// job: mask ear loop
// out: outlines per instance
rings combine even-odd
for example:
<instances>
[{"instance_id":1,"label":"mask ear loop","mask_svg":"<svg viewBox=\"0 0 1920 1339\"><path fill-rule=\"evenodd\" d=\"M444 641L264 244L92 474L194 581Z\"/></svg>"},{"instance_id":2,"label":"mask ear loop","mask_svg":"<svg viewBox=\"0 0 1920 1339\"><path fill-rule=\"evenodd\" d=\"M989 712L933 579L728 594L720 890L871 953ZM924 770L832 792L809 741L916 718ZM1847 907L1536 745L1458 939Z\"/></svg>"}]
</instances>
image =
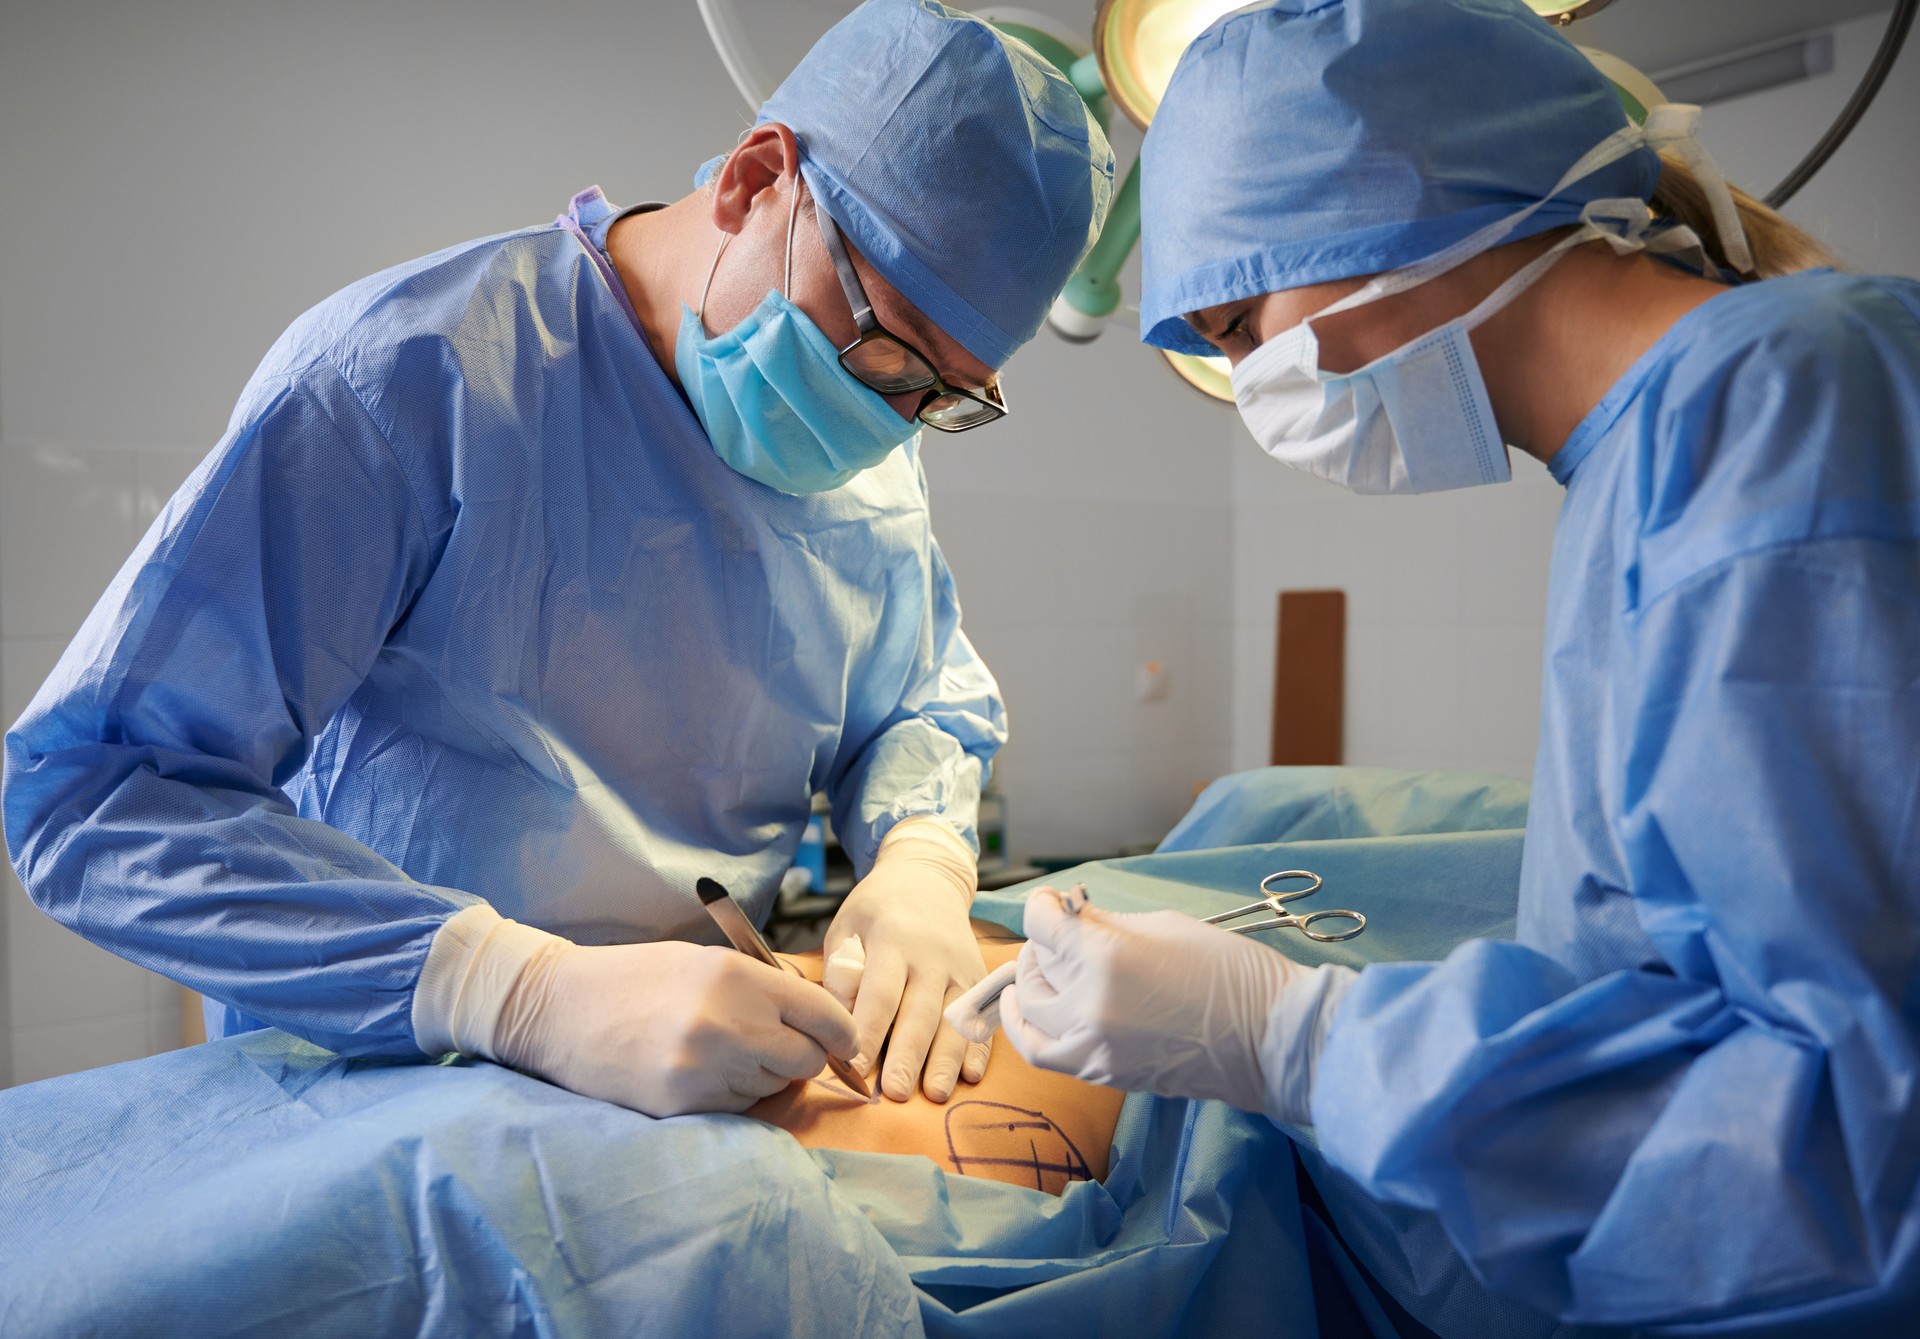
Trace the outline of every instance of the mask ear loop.
<instances>
[{"instance_id":1,"label":"mask ear loop","mask_svg":"<svg viewBox=\"0 0 1920 1339\"><path fill-rule=\"evenodd\" d=\"M721 228L721 237L700 297L696 315L703 336L708 334L704 322L704 308L717 268L718 262L726 247L731 235Z\"/></svg>"},{"instance_id":2,"label":"mask ear loop","mask_svg":"<svg viewBox=\"0 0 1920 1339\"><path fill-rule=\"evenodd\" d=\"M802 186L802 180L796 163L793 186L790 200L789 217L786 232L785 263L782 295L790 298L792 253L797 212Z\"/></svg>"},{"instance_id":3,"label":"mask ear loop","mask_svg":"<svg viewBox=\"0 0 1920 1339\"><path fill-rule=\"evenodd\" d=\"M789 295L791 287L791 270L793 241L801 183L801 179L796 168L794 185L790 201L789 216L786 232L786 250L782 294ZM707 334L704 323L704 307L717 271L718 263L732 235L722 229L719 243L703 287L696 314L703 335Z\"/></svg>"}]
</instances>

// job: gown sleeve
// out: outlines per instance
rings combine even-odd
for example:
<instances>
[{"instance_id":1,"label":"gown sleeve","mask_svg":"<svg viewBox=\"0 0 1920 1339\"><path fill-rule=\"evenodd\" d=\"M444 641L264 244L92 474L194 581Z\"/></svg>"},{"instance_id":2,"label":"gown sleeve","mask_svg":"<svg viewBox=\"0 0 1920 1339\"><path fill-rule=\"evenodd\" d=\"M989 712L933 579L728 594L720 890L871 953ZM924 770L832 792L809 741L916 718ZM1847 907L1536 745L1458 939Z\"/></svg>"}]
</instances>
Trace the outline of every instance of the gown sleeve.
<instances>
[{"instance_id":1,"label":"gown sleeve","mask_svg":"<svg viewBox=\"0 0 1920 1339\"><path fill-rule=\"evenodd\" d=\"M1595 747L1596 786L1619 787L1613 827L1656 960L1581 982L1553 959L1520 944L1471 941L1440 963L1368 967L1343 1003L1317 1076L1312 1111L1323 1150L1378 1198L1429 1209L1482 1280L1564 1320L1625 1325L1751 1319L1887 1304L1920 1250L1920 615L1911 434L1873 418L1891 399L1878 391L1849 397L1839 370L1793 396L1732 394L1723 402L1772 425L1758 464L1719 498L1751 520L1737 550L1681 573L1649 563L1611 690L1613 727ZM1878 470L1882 484L1833 500L1835 478L1856 467Z\"/></svg>"},{"instance_id":2,"label":"gown sleeve","mask_svg":"<svg viewBox=\"0 0 1920 1339\"><path fill-rule=\"evenodd\" d=\"M410 1025L411 996L434 931L474 896L420 884L361 844L297 813L284 790L320 732L356 691L431 570L434 547L415 488L351 388L324 364L252 390L227 437L174 498L114 580L22 718L6 736L5 820L8 843L23 884L42 909L95 943L260 1020L338 1052L419 1057Z\"/></svg>"},{"instance_id":3,"label":"gown sleeve","mask_svg":"<svg viewBox=\"0 0 1920 1339\"><path fill-rule=\"evenodd\" d=\"M1008 738L1006 713L996 680L964 634L954 578L936 542L928 535L928 563L931 592L925 624L917 634L931 642L885 723L856 751L832 794L834 828L863 878L885 834L905 818L929 815L943 817L978 852L978 800L992 759Z\"/></svg>"}]
</instances>

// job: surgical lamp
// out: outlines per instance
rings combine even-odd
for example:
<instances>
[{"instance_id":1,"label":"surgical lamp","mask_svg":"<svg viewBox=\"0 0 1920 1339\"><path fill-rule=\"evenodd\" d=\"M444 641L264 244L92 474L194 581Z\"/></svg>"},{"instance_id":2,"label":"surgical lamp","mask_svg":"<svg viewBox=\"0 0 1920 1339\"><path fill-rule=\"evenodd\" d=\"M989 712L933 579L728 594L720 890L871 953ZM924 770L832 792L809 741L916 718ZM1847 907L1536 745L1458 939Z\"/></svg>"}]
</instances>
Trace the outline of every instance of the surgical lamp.
<instances>
[{"instance_id":1,"label":"surgical lamp","mask_svg":"<svg viewBox=\"0 0 1920 1339\"><path fill-rule=\"evenodd\" d=\"M1556 26L1564 27L1578 20L1590 17L1612 4L1614 0L1525 0L1531 9Z\"/></svg>"}]
</instances>

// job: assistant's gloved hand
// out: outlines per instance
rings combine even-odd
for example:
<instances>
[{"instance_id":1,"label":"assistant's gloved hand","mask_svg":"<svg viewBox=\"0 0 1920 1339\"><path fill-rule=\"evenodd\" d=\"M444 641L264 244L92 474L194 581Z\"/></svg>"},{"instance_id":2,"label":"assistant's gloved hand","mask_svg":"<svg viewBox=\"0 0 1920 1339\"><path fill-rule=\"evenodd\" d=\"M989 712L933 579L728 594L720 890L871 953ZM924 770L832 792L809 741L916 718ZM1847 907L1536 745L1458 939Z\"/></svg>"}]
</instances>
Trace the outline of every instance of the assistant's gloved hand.
<instances>
[{"instance_id":1,"label":"assistant's gloved hand","mask_svg":"<svg viewBox=\"0 0 1920 1339\"><path fill-rule=\"evenodd\" d=\"M497 1061L576 1092L658 1117L705 1111L742 1111L756 1100L823 1069L828 1052L849 1059L857 1046L853 1016L821 987L726 948L674 942L588 947L506 919L482 904L459 912L437 931L414 998L412 1018L417 1044L430 1056L454 1051Z\"/></svg>"},{"instance_id":2,"label":"assistant's gloved hand","mask_svg":"<svg viewBox=\"0 0 1920 1339\"><path fill-rule=\"evenodd\" d=\"M1342 966L1302 967L1271 948L1173 910L1111 914L1089 904L1073 915L1055 889L1037 890L1026 906L1024 928L1030 941L1021 952L1015 981L1000 997L1001 1022L1010 1041L1030 1063L1107 1085L1170 1096L1215 1099L1289 1123L1307 1125L1312 1074L1337 1006L1356 973Z\"/></svg>"},{"instance_id":3,"label":"assistant's gloved hand","mask_svg":"<svg viewBox=\"0 0 1920 1339\"><path fill-rule=\"evenodd\" d=\"M823 948L830 959L849 936L859 935L867 955L853 1009L860 1039L856 1067L871 1075L883 1039L892 1028L879 1085L886 1097L904 1102L918 1083L929 1098L942 1103L952 1095L958 1077L976 1083L986 1070L991 1043L969 1044L941 1018L945 1004L986 973L968 915L977 881L977 862L964 840L942 819L927 817L903 820L883 839L872 868L848 896L827 931Z\"/></svg>"}]
</instances>

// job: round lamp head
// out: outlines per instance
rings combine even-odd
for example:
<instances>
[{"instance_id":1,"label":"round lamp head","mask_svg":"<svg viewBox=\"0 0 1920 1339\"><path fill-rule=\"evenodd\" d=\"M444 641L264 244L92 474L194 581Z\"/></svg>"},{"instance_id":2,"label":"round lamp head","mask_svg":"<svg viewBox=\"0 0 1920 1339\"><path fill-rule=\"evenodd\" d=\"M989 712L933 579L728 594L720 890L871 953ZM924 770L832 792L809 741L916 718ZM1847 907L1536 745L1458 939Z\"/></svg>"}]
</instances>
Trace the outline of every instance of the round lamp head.
<instances>
[{"instance_id":1,"label":"round lamp head","mask_svg":"<svg viewBox=\"0 0 1920 1339\"><path fill-rule=\"evenodd\" d=\"M1610 5L1614 0L1526 0L1530 8L1555 25L1563 27L1576 21L1589 17Z\"/></svg>"},{"instance_id":2,"label":"round lamp head","mask_svg":"<svg viewBox=\"0 0 1920 1339\"><path fill-rule=\"evenodd\" d=\"M1146 129L1186 47L1219 18L1244 5L1245 0L1102 0L1094 25L1094 49L1109 96L1138 127Z\"/></svg>"},{"instance_id":3,"label":"round lamp head","mask_svg":"<svg viewBox=\"0 0 1920 1339\"><path fill-rule=\"evenodd\" d=\"M1174 372L1185 383L1212 399L1232 404L1234 400L1230 377L1230 362L1225 356L1195 356L1167 350L1160 350L1163 357Z\"/></svg>"}]
</instances>

